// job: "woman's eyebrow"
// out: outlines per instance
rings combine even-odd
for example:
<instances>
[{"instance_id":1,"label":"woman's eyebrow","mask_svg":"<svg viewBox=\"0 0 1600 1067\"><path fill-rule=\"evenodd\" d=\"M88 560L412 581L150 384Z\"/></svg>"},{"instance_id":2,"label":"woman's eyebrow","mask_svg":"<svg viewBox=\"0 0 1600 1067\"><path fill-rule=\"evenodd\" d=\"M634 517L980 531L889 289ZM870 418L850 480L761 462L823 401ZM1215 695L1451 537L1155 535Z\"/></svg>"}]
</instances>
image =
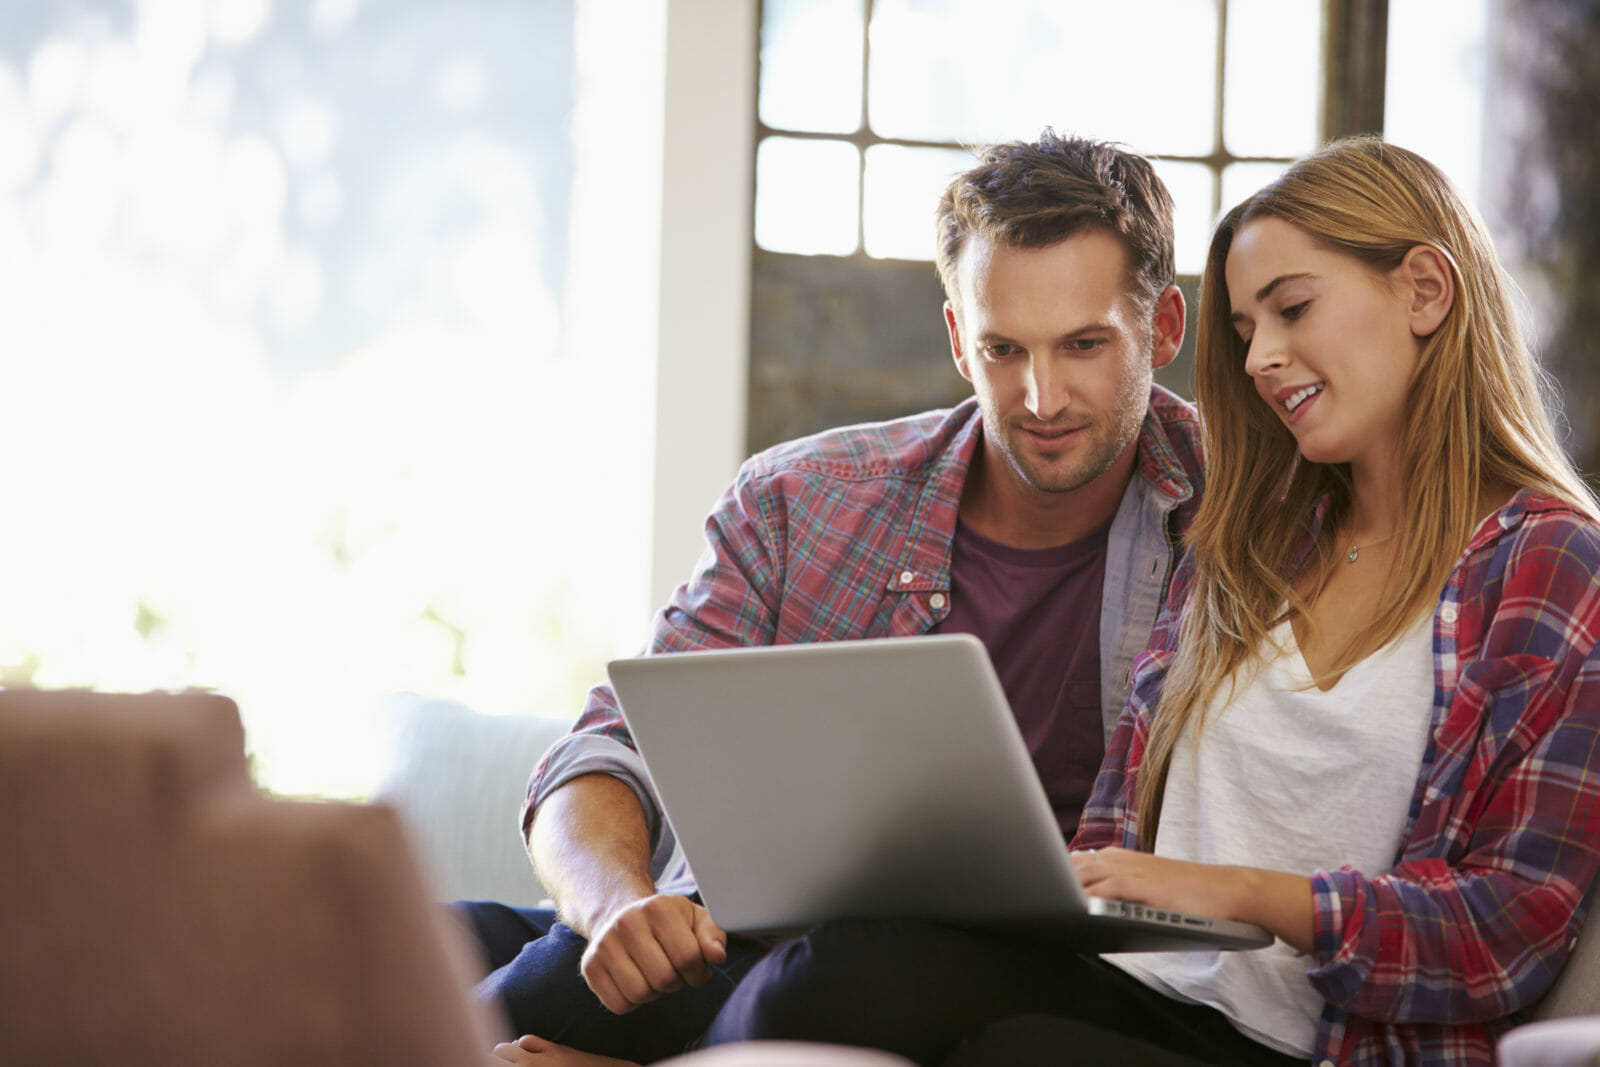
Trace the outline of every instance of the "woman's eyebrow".
<instances>
[{"instance_id":1,"label":"woman's eyebrow","mask_svg":"<svg viewBox=\"0 0 1600 1067\"><path fill-rule=\"evenodd\" d=\"M1261 288L1255 295L1255 300L1259 303L1265 301L1277 287L1285 283L1312 276L1310 272L1297 272L1299 273L1286 274L1278 276Z\"/></svg>"}]
</instances>

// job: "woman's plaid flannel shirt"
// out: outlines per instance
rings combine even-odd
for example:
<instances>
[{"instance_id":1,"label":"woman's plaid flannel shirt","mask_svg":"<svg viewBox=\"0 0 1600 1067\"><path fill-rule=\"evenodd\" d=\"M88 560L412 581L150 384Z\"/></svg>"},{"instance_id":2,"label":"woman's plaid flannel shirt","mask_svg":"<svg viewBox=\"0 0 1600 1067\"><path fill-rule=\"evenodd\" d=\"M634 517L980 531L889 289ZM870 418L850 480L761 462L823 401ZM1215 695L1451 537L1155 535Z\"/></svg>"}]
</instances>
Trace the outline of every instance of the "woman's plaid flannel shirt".
<instances>
[{"instance_id":1,"label":"woman's plaid flannel shirt","mask_svg":"<svg viewBox=\"0 0 1600 1067\"><path fill-rule=\"evenodd\" d=\"M1600 528L1561 500L1525 491L1480 527L1448 578L1432 619L1435 689L1432 728L1396 865L1376 877L1349 869L1312 872L1315 947L1306 977L1326 1001L1318 1029L1315 1063L1493 1064L1493 1042L1547 991L1572 949L1600 859ZM1137 846L1138 819L1133 789L1166 673L1177 646L1177 619L1193 586L1193 556L1180 565L1150 649L1136 662L1134 695L1114 735L1074 846Z\"/></svg>"}]
</instances>

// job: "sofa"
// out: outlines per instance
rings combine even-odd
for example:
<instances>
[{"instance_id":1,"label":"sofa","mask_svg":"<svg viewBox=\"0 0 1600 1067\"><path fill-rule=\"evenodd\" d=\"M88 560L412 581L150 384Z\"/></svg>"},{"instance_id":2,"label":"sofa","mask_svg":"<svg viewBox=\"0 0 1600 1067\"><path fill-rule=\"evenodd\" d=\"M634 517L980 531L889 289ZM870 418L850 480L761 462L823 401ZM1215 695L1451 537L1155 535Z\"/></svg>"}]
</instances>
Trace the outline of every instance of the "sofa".
<instances>
[{"instance_id":1,"label":"sofa","mask_svg":"<svg viewBox=\"0 0 1600 1067\"><path fill-rule=\"evenodd\" d=\"M404 694L391 707L389 760L376 796L400 813L439 899L491 899L532 906L545 897L533 874L516 822L529 773L545 749L569 728L569 719L486 716L460 704ZM1502 1044L1501 1060L1510 1067L1600 1067L1600 921L1594 908L1566 968L1524 1025Z\"/></svg>"},{"instance_id":2,"label":"sofa","mask_svg":"<svg viewBox=\"0 0 1600 1067\"><path fill-rule=\"evenodd\" d=\"M478 713L460 703L402 693L390 700L381 775L372 798L393 807L407 827L436 900L493 900L516 906L538 906L546 895L536 880L518 827L518 814L531 771L545 750L570 728L570 720L530 716L501 716Z\"/></svg>"}]
</instances>

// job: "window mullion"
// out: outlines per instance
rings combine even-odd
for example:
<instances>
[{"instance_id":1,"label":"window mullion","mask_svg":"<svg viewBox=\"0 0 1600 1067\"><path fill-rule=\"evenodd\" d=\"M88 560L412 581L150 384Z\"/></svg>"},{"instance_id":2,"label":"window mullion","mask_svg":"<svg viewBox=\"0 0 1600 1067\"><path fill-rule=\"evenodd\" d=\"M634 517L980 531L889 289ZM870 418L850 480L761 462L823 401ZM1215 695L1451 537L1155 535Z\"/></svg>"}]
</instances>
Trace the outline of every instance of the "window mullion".
<instances>
[{"instance_id":1,"label":"window mullion","mask_svg":"<svg viewBox=\"0 0 1600 1067\"><path fill-rule=\"evenodd\" d=\"M868 141L872 136L869 118L871 49L871 26L874 9L874 0L863 0L862 19L861 23L860 114L856 138L858 154L857 183L858 210L857 215L857 241L856 254L865 258L866 209L866 187L865 172Z\"/></svg>"}]
</instances>

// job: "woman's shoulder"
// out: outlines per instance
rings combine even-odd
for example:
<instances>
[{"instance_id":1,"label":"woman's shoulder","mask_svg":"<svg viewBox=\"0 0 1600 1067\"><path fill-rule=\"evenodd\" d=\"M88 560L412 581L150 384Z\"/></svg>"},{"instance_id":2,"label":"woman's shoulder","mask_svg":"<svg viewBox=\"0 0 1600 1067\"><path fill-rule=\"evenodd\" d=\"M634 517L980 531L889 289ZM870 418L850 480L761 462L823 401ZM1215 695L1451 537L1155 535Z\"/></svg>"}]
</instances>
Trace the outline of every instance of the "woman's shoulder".
<instances>
[{"instance_id":1,"label":"woman's shoulder","mask_svg":"<svg viewBox=\"0 0 1600 1067\"><path fill-rule=\"evenodd\" d=\"M1474 542L1482 551L1469 550L1464 562L1469 586L1474 577L1500 587L1505 595L1548 602L1587 602L1600 612L1600 523L1584 508L1550 494L1532 490L1522 490L1484 524Z\"/></svg>"},{"instance_id":2,"label":"woman's shoulder","mask_svg":"<svg viewBox=\"0 0 1600 1067\"><path fill-rule=\"evenodd\" d=\"M1529 551L1546 552L1554 551L1600 566L1600 523L1584 508L1556 496L1537 490L1521 490L1494 516L1502 535L1513 536L1514 555Z\"/></svg>"}]
</instances>

